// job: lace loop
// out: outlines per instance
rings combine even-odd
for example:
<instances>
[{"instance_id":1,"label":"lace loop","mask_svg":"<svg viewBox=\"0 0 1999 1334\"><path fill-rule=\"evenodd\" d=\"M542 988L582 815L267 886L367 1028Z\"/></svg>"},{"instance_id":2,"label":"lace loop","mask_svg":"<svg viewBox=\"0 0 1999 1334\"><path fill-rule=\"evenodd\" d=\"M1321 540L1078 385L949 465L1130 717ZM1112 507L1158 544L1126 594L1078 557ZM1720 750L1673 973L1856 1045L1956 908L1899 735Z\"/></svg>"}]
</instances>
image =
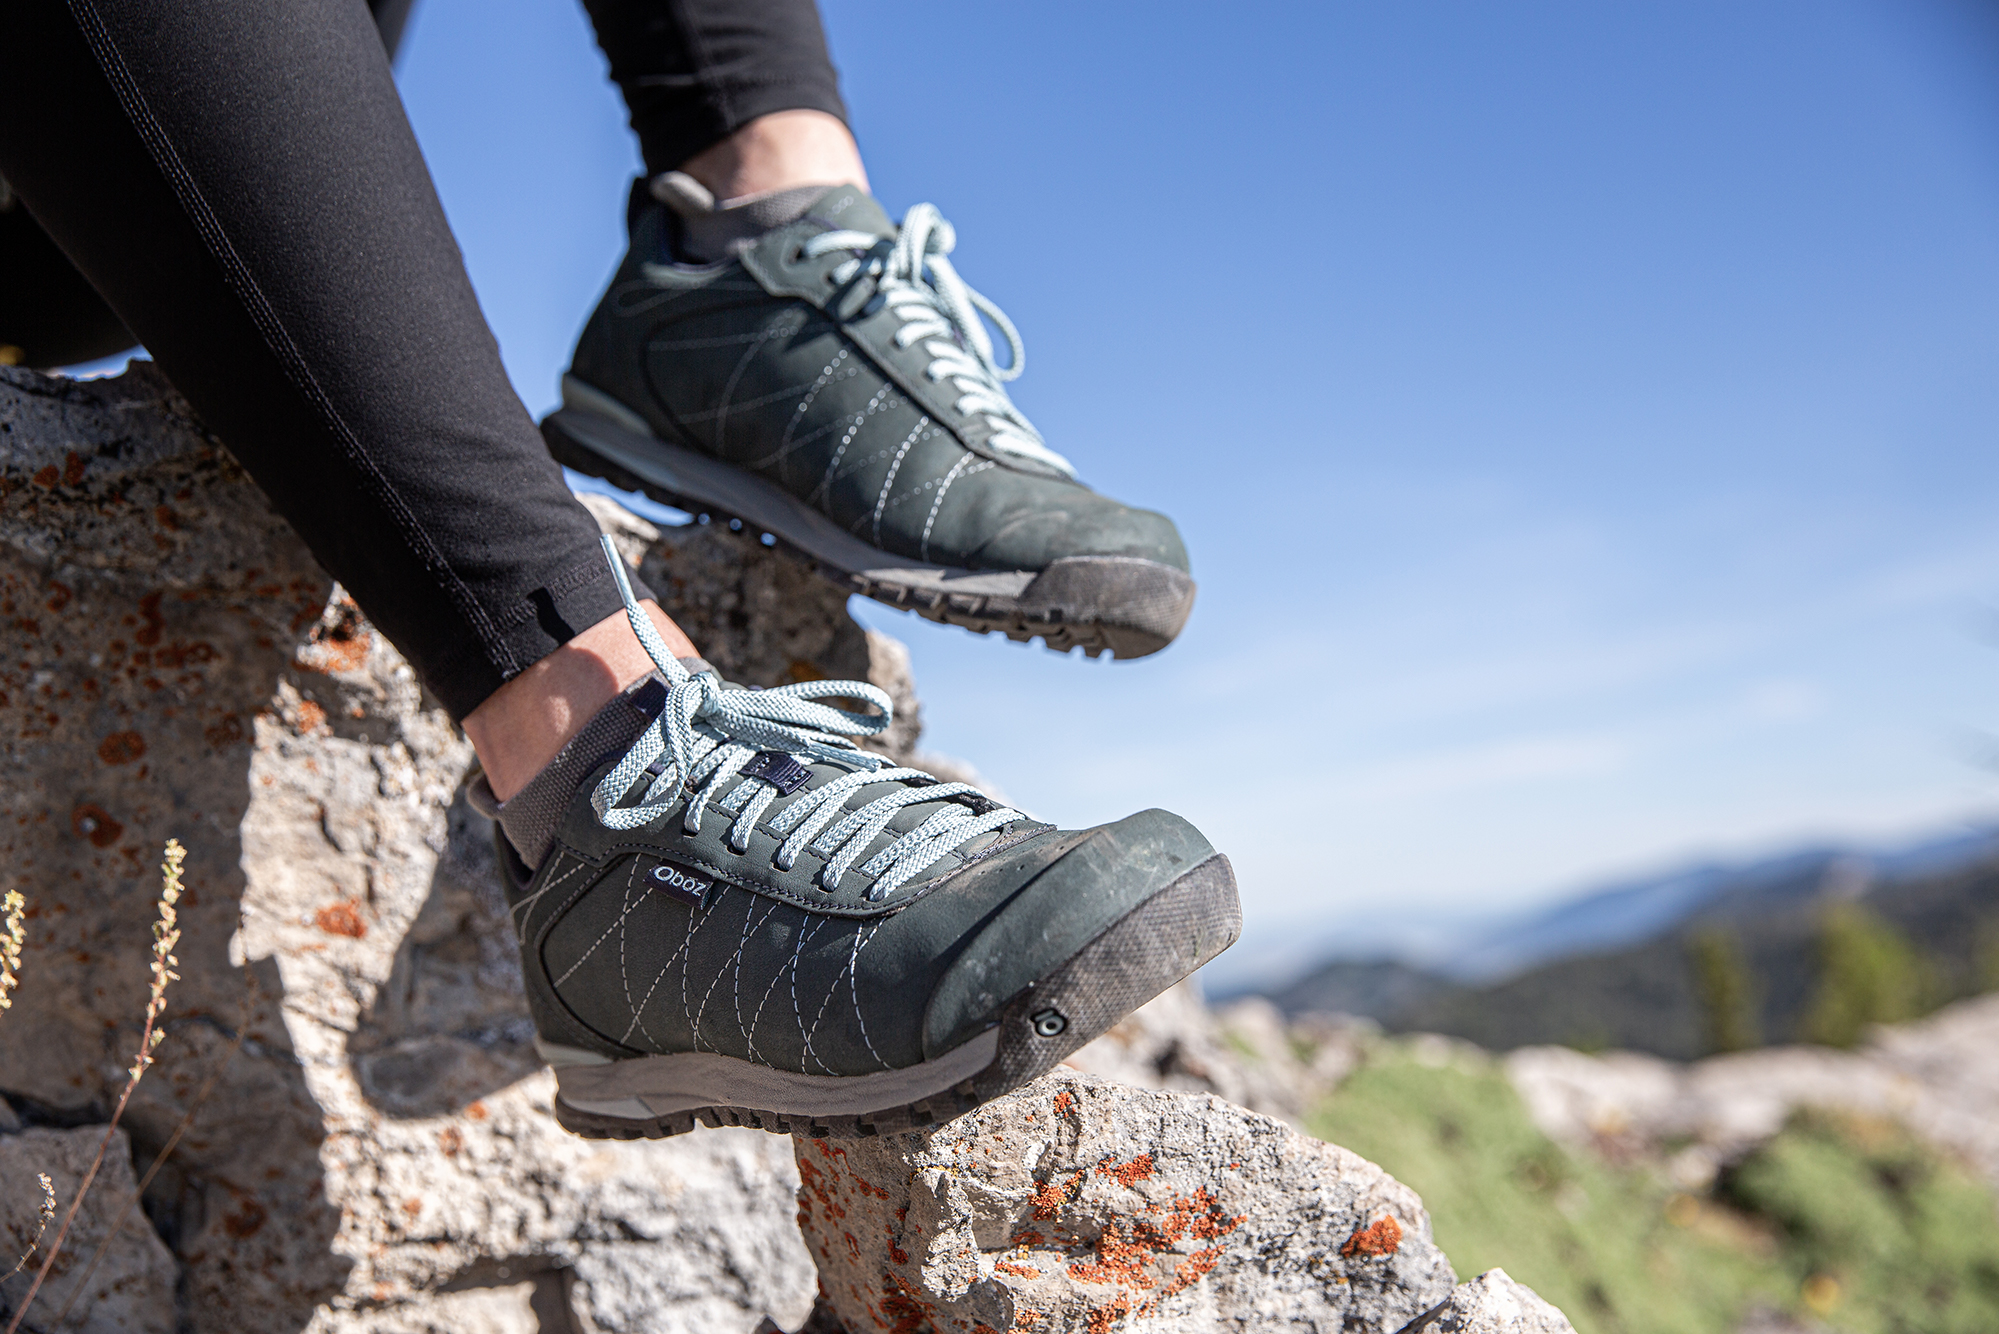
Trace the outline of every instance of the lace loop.
<instances>
[{"instance_id":1,"label":"lace loop","mask_svg":"<svg viewBox=\"0 0 1999 1334\"><path fill-rule=\"evenodd\" d=\"M976 788L964 783L941 783L922 770L893 766L885 758L855 745L856 739L881 732L893 720L890 696L866 681L810 681L768 690L726 690L712 673L691 674L673 655L637 602L622 560L608 535L600 539L631 625L667 685L666 700L659 714L591 793L597 819L608 829L629 830L651 824L685 799L681 828L695 834L709 806L732 816L727 844L739 854L749 847L749 836L780 791L769 780L740 773L761 751L777 751L805 764L831 764L847 771L800 794L770 822L769 829L785 837L772 862L787 872L805 851L827 859L819 880L830 893L903 808L975 796L981 809L989 804ZM947 805L873 856L859 870L874 879L867 897L876 902L962 844L1027 816L1002 805L976 811L971 804ZM874 716L841 709L815 701L822 698L859 698L879 710ZM845 803L855 792L892 783L894 789L852 810Z\"/></svg>"},{"instance_id":2,"label":"lace loop","mask_svg":"<svg viewBox=\"0 0 1999 1334\"><path fill-rule=\"evenodd\" d=\"M924 202L909 209L894 239L852 230L833 230L806 239L802 254L814 258L844 249L858 254L834 270L834 280L845 283L864 272L876 279L878 298L901 322L894 341L905 349L921 341L931 360L924 374L935 382L949 381L960 393L954 407L962 414L985 418L993 430L988 442L994 449L1044 464L1073 479L1077 472L1066 458L1052 450L1010 398L1003 385L1021 376L1025 366L1025 344L1015 325L996 304L964 282L947 257L956 245L955 230L933 205ZM981 315L991 320L1008 344L1009 363L1001 368Z\"/></svg>"}]
</instances>

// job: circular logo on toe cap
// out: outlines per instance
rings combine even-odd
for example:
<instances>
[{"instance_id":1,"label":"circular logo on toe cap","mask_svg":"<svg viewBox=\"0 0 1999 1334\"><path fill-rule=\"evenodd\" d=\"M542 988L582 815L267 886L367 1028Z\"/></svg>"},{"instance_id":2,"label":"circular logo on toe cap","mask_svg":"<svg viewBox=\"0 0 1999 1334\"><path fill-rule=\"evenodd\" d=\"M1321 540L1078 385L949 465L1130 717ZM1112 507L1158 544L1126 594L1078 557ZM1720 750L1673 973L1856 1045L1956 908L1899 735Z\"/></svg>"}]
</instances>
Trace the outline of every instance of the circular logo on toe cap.
<instances>
[{"instance_id":1,"label":"circular logo on toe cap","mask_svg":"<svg viewBox=\"0 0 1999 1334\"><path fill-rule=\"evenodd\" d=\"M1035 1034L1045 1038L1057 1037L1065 1031L1069 1023L1068 1018L1052 1007L1037 1012L1029 1018Z\"/></svg>"},{"instance_id":2,"label":"circular logo on toe cap","mask_svg":"<svg viewBox=\"0 0 1999 1334\"><path fill-rule=\"evenodd\" d=\"M654 866L647 876L653 885L692 907L701 908L714 884L712 880L671 864L663 862Z\"/></svg>"}]
</instances>

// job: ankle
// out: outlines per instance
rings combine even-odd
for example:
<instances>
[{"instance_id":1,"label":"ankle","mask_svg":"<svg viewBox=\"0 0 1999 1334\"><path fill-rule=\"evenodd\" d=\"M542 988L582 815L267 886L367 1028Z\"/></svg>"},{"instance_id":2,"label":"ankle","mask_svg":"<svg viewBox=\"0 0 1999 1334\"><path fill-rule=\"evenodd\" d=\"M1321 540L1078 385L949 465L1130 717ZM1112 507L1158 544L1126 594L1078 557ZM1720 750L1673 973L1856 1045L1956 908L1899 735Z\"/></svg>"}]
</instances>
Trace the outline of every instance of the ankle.
<instances>
[{"instance_id":1,"label":"ankle","mask_svg":"<svg viewBox=\"0 0 1999 1334\"><path fill-rule=\"evenodd\" d=\"M622 611L602 620L511 679L463 720L463 730L472 744L496 798L505 802L527 784L604 706L655 668ZM676 657L696 657L695 648L680 629L650 599L641 605Z\"/></svg>"},{"instance_id":2,"label":"ankle","mask_svg":"<svg viewBox=\"0 0 1999 1334\"><path fill-rule=\"evenodd\" d=\"M678 167L709 190L720 204L748 196L812 185L854 184L866 191L868 182L857 145L848 127L835 116L816 110L788 110L762 115Z\"/></svg>"}]
</instances>

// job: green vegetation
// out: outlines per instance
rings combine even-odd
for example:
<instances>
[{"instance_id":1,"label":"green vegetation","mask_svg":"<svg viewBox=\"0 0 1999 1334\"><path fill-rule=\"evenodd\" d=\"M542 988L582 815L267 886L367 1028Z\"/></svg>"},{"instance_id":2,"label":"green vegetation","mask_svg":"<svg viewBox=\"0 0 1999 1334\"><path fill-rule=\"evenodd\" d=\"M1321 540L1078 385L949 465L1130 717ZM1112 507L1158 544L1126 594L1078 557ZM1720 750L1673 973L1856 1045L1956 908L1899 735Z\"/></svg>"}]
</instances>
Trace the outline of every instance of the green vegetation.
<instances>
[{"instance_id":1,"label":"green vegetation","mask_svg":"<svg viewBox=\"0 0 1999 1334\"><path fill-rule=\"evenodd\" d=\"M1719 926L1696 931L1689 940L1688 949L1695 976L1696 999L1700 1009L1703 1036L1709 1054L1742 1051L1760 1045L1753 983L1739 933Z\"/></svg>"},{"instance_id":2,"label":"green vegetation","mask_svg":"<svg viewBox=\"0 0 1999 1334\"><path fill-rule=\"evenodd\" d=\"M1936 989L1921 955L1902 932L1858 903L1841 903L1828 908L1821 919L1817 943L1818 975L1805 1028L1810 1041L1837 1047L1852 1047L1860 1041L1869 1025L1910 1019L1927 1012Z\"/></svg>"},{"instance_id":3,"label":"green vegetation","mask_svg":"<svg viewBox=\"0 0 1999 1334\"><path fill-rule=\"evenodd\" d=\"M1801 1285L1811 1284L1836 1306L1839 1328L1852 1334L1986 1334L1999 1329L1999 1223L1991 1193L1966 1171L1932 1153L1893 1124L1804 1115L1724 1180L1721 1194L1736 1205L1772 1221L1786 1238L1779 1261Z\"/></svg>"},{"instance_id":4,"label":"green vegetation","mask_svg":"<svg viewBox=\"0 0 1999 1334\"><path fill-rule=\"evenodd\" d=\"M1813 1118L1800 1120L1725 1178L1711 1198L1679 1193L1643 1162L1615 1166L1593 1154L1570 1154L1538 1133L1497 1064L1428 1067L1412 1059L1405 1044L1388 1042L1309 1118L1311 1131L1378 1163L1423 1196L1439 1242L1464 1278L1498 1265L1563 1309L1581 1334L1710 1334L1732 1330L1751 1306L1773 1307L1856 1334L1951 1334L1999 1330L1999 1203L1981 1184L1896 1131Z\"/></svg>"}]
</instances>

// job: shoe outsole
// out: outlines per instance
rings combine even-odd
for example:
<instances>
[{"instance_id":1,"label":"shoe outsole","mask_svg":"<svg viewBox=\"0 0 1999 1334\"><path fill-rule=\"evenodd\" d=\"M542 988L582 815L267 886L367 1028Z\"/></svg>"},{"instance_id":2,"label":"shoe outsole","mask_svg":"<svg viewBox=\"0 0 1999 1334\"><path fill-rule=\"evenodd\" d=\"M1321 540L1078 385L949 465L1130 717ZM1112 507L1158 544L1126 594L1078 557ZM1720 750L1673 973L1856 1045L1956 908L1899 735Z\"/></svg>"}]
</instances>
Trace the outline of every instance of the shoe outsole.
<instances>
[{"instance_id":1,"label":"shoe outsole","mask_svg":"<svg viewBox=\"0 0 1999 1334\"><path fill-rule=\"evenodd\" d=\"M1240 934L1242 917L1232 870L1225 856L1215 853L1130 911L1047 977L1014 996L1002 1010L995 1056L979 1074L913 1101L851 1116L813 1116L777 1109L716 1105L645 1119L608 1116L571 1107L557 1096L554 1113L562 1127L582 1137L628 1140L688 1133L698 1125L745 1127L812 1138L859 1138L941 1124L1032 1080L1228 947ZM1052 1016L1059 1016L1061 1027L1051 1034Z\"/></svg>"},{"instance_id":2,"label":"shoe outsole","mask_svg":"<svg viewBox=\"0 0 1999 1334\"><path fill-rule=\"evenodd\" d=\"M567 467L683 510L773 537L776 547L840 588L931 619L981 633L999 633L1019 643L1040 639L1050 650L1127 659L1158 653L1177 636L1191 612L1196 590L1191 576L1175 567L1135 557L1087 556L1063 558L1042 571L973 571L895 558L867 545L770 482L653 435L611 415L619 405L604 403L600 412L565 406L542 421L543 434L553 457Z\"/></svg>"}]
</instances>

